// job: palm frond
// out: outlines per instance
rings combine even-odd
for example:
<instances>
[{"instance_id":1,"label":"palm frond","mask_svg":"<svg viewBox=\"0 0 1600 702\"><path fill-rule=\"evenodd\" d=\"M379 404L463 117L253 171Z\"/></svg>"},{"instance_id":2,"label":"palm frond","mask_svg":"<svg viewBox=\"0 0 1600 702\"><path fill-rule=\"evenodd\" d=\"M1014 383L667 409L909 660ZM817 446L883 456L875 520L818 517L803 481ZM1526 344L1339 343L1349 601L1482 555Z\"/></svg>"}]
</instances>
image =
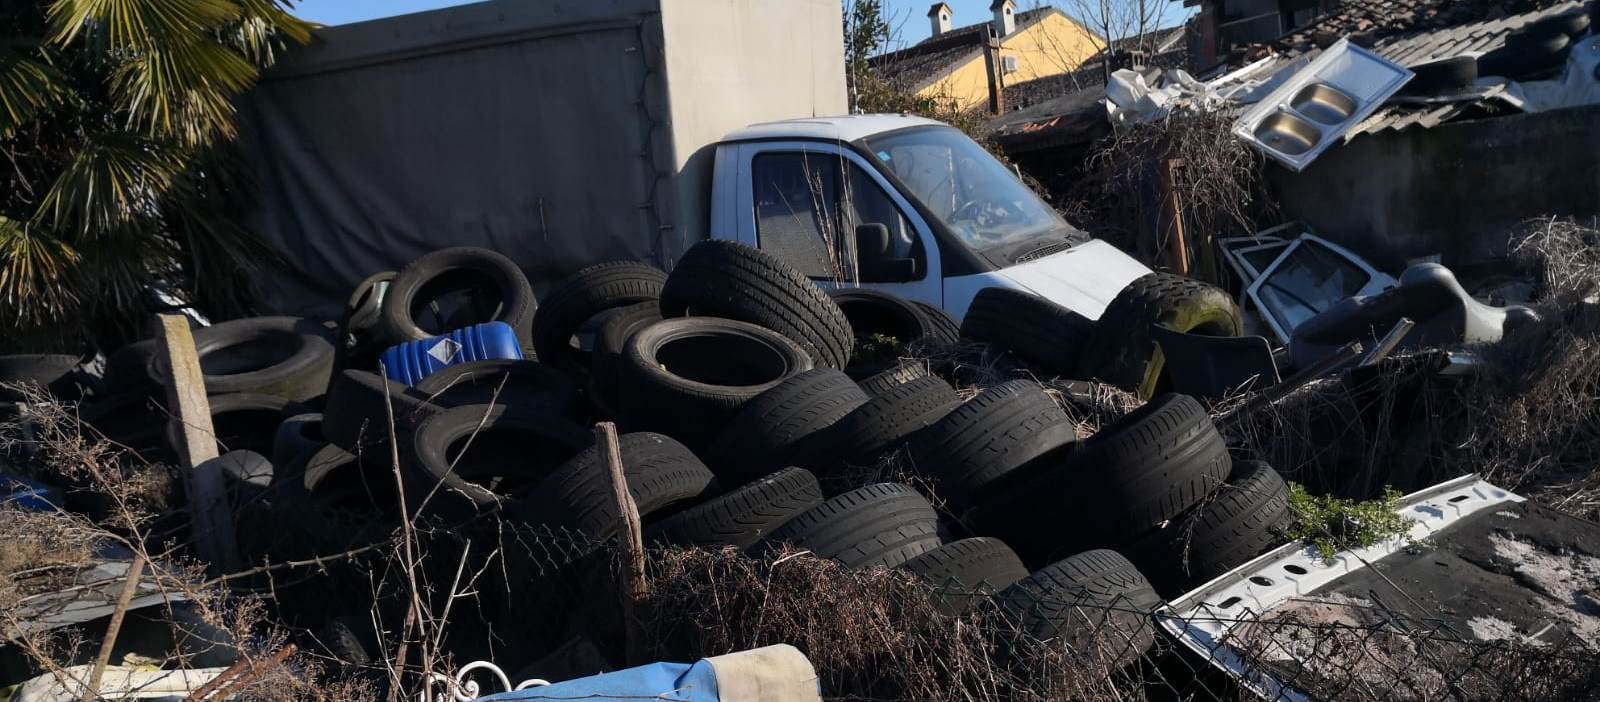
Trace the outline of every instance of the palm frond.
<instances>
[{"instance_id":1,"label":"palm frond","mask_svg":"<svg viewBox=\"0 0 1600 702\"><path fill-rule=\"evenodd\" d=\"M188 158L188 167L175 178L160 207L165 233L181 252L189 299L208 314L228 318L247 313L258 301L250 285L261 272L281 264L282 258L241 223L237 213L250 210L254 202L255 183L234 142L221 142Z\"/></svg>"},{"instance_id":2,"label":"palm frond","mask_svg":"<svg viewBox=\"0 0 1600 702\"><path fill-rule=\"evenodd\" d=\"M65 45L87 28L105 36L107 48L114 52L148 49L165 42L186 42L209 33L240 15L240 6L231 0L53 0L47 13L54 34L51 41Z\"/></svg>"},{"instance_id":3,"label":"palm frond","mask_svg":"<svg viewBox=\"0 0 1600 702\"><path fill-rule=\"evenodd\" d=\"M243 56L207 38L185 43L175 43L144 51L120 63L112 73L112 91L129 120L129 127L151 138L171 138L186 147L206 144L213 136L232 137L233 97L251 85L258 70Z\"/></svg>"},{"instance_id":4,"label":"palm frond","mask_svg":"<svg viewBox=\"0 0 1600 702\"><path fill-rule=\"evenodd\" d=\"M26 123L41 111L48 108L67 96L68 91L59 72L38 55L27 51L24 44L0 48L0 138L7 138L20 126Z\"/></svg>"},{"instance_id":5,"label":"palm frond","mask_svg":"<svg viewBox=\"0 0 1600 702\"><path fill-rule=\"evenodd\" d=\"M150 218L156 216L156 204L182 166L181 154L170 148L123 134L95 135L76 152L42 199L35 217L35 224L47 223L56 231L75 231L85 235L115 230L138 218Z\"/></svg>"},{"instance_id":6,"label":"palm frond","mask_svg":"<svg viewBox=\"0 0 1600 702\"><path fill-rule=\"evenodd\" d=\"M284 9L277 0L238 0L242 10L239 21L223 29L224 39L235 47L258 66L269 67L275 63L277 51L281 50L287 43L304 44L309 43L314 24L296 18Z\"/></svg>"},{"instance_id":7,"label":"palm frond","mask_svg":"<svg viewBox=\"0 0 1600 702\"><path fill-rule=\"evenodd\" d=\"M71 245L25 222L0 216L0 297L1 307L14 310L15 320L6 319L9 324L25 324L46 321L72 307L78 300L69 276L81 258Z\"/></svg>"},{"instance_id":8,"label":"palm frond","mask_svg":"<svg viewBox=\"0 0 1600 702\"><path fill-rule=\"evenodd\" d=\"M172 243L159 234L162 223L158 220L137 220L129 223L117 231L77 245L83 263L77 267L74 284L83 293L83 314L101 327L124 326L124 331L136 332L146 322L141 293L153 278L167 277L175 264L177 252Z\"/></svg>"}]
</instances>

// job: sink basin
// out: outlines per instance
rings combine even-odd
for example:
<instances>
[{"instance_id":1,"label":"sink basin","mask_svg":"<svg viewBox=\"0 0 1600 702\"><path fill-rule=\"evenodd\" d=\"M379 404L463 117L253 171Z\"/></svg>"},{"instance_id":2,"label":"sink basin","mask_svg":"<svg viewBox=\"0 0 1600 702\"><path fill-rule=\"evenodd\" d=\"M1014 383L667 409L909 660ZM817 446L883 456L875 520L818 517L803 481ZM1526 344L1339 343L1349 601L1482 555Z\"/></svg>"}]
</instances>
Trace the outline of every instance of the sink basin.
<instances>
[{"instance_id":1,"label":"sink basin","mask_svg":"<svg viewBox=\"0 0 1600 702\"><path fill-rule=\"evenodd\" d=\"M1306 118L1324 125L1334 126L1342 123L1351 117L1357 108L1357 101L1342 91L1322 83L1311 83L1302 88L1290 102L1290 106Z\"/></svg>"},{"instance_id":2,"label":"sink basin","mask_svg":"<svg viewBox=\"0 0 1600 702\"><path fill-rule=\"evenodd\" d=\"M1293 156L1305 153L1318 144L1321 134L1318 128L1296 115L1280 111L1272 114L1262 120L1255 128L1254 135L1260 143L1282 154Z\"/></svg>"}]
</instances>

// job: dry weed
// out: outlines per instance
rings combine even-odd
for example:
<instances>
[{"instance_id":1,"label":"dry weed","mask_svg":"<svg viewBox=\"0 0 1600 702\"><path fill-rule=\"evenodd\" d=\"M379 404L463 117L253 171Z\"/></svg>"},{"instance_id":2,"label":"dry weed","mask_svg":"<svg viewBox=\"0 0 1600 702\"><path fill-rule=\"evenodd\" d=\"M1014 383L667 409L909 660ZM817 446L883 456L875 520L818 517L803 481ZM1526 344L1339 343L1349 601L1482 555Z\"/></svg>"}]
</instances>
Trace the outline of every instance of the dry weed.
<instances>
[{"instance_id":1,"label":"dry weed","mask_svg":"<svg viewBox=\"0 0 1600 702\"><path fill-rule=\"evenodd\" d=\"M749 558L730 548L719 551L699 549L667 549L650 554L652 590L643 624L654 654L665 660L688 660L777 643L793 644L808 656L818 673L822 691L833 699L1000 700L1116 699L1128 697L1132 686L1121 673L1087 664L1060 642L1025 642L1010 619L986 599L968 613L953 617L938 609L938 590L903 571L878 568L852 571L804 551L775 553L769 558Z\"/></svg>"},{"instance_id":2,"label":"dry weed","mask_svg":"<svg viewBox=\"0 0 1600 702\"><path fill-rule=\"evenodd\" d=\"M1179 195L1179 208L1186 230L1193 232L1254 232L1258 221L1271 221L1275 213L1272 199L1262 192L1263 157L1233 136L1231 118L1221 113L1182 113L1150 124L1139 124L1112 132L1088 158L1085 188L1079 190L1093 199L1087 210L1092 232L1147 263L1161 261L1167 237L1149 236L1149 232L1165 232L1168 224L1152 219L1162 208L1159 180L1168 162L1175 163L1172 187ZM1207 278L1215 281L1221 270L1208 273Z\"/></svg>"}]
</instances>

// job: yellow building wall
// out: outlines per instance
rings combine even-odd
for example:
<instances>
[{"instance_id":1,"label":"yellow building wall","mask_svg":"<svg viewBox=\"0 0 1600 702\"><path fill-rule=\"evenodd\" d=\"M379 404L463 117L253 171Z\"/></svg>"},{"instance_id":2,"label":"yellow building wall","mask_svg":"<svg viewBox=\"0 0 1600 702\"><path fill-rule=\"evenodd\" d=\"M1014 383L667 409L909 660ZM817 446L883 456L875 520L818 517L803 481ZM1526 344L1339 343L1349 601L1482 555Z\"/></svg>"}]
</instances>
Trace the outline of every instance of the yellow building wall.
<instances>
[{"instance_id":1,"label":"yellow building wall","mask_svg":"<svg viewBox=\"0 0 1600 702\"><path fill-rule=\"evenodd\" d=\"M1004 38L1001 43L1001 55L1017 57L1017 70L1004 76L1005 84L1012 84L1073 71L1102 48L1103 42L1082 26L1060 14L1051 13L1039 21ZM986 105L988 97L987 68L979 52L971 59L954 67L942 78L920 91L919 96L952 99L964 110Z\"/></svg>"}]
</instances>

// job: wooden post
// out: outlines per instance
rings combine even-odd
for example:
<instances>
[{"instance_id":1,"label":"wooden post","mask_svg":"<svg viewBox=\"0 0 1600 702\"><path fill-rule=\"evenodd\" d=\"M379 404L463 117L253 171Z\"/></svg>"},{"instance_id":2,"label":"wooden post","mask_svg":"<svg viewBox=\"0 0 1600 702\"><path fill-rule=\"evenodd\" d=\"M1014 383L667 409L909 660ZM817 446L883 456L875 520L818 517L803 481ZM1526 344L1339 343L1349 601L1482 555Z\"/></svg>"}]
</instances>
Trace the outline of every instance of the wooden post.
<instances>
[{"instance_id":1,"label":"wooden post","mask_svg":"<svg viewBox=\"0 0 1600 702\"><path fill-rule=\"evenodd\" d=\"M595 428L597 446L601 457L605 462L619 516L619 539L626 572L621 591L626 630L626 653L630 664L640 663L643 638L634 612L648 594L649 588L645 575L645 563L641 521L636 504L631 495L624 472L615 425L610 422L599 422Z\"/></svg>"},{"instance_id":2,"label":"wooden post","mask_svg":"<svg viewBox=\"0 0 1600 702\"><path fill-rule=\"evenodd\" d=\"M1003 59L1000 53L1001 45L992 26L986 28L987 35L983 44L983 53L987 75L988 101L988 107L991 114L998 115L1005 113L1005 106L1003 93L1004 83L1004 77Z\"/></svg>"},{"instance_id":3,"label":"wooden post","mask_svg":"<svg viewBox=\"0 0 1600 702\"><path fill-rule=\"evenodd\" d=\"M1175 187L1175 170L1182 166L1182 159L1168 159L1163 161L1159 170L1159 183L1162 207L1160 216L1166 226L1165 231L1169 257L1168 264L1176 274L1187 276L1190 271L1187 243L1182 220L1181 198Z\"/></svg>"},{"instance_id":4,"label":"wooden post","mask_svg":"<svg viewBox=\"0 0 1600 702\"><path fill-rule=\"evenodd\" d=\"M146 563L143 556L136 553L125 574L125 580L106 630L88 682L81 698L83 702L91 702L99 698L99 690L104 671L108 663L128 608L136 592Z\"/></svg>"},{"instance_id":5,"label":"wooden post","mask_svg":"<svg viewBox=\"0 0 1600 702\"><path fill-rule=\"evenodd\" d=\"M171 420L176 423L179 445L175 447L179 455L191 517L192 536L199 556L206 561L211 577L238 570L240 566L233 521L220 468L213 459L218 457L217 442L197 353L187 319L181 314L158 314L161 330L157 337L157 353L168 361L168 377L165 382Z\"/></svg>"}]
</instances>

